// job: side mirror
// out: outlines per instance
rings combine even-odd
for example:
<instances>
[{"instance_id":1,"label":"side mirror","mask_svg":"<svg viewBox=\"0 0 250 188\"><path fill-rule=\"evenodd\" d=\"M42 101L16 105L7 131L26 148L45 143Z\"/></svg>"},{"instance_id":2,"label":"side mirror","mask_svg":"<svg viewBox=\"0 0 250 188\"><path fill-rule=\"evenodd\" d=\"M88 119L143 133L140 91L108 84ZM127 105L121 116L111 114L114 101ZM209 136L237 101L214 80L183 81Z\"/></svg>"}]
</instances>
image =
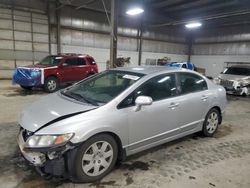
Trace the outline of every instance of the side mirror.
<instances>
[{"instance_id":1,"label":"side mirror","mask_svg":"<svg viewBox=\"0 0 250 188\"><path fill-rule=\"evenodd\" d=\"M151 97L147 96L138 96L135 101L136 106L135 111L139 111L141 108L141 106L147 105L151 105L153 101Z\"/></svg>"}]
</instances>

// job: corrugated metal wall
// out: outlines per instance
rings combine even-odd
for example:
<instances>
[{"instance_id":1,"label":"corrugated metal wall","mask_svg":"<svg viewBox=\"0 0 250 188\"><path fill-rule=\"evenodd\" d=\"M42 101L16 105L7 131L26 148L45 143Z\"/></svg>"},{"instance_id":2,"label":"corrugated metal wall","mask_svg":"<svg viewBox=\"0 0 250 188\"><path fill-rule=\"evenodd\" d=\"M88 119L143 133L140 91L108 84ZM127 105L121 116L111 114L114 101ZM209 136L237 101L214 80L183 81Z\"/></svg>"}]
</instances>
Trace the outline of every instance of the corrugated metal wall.
<instances>
[{"instance_id":1,"label":"corrugated metal wall","mask_svg":"<svg viewBox=\"0 0 250 188\"><path fill-rule=\"evenodd\" d=\"M6 8L0 8L0 69L8 71L8 70L12 70L17 66L21 66L33 63L38 60L49 54L48 31L48 20L47 16L43 13L37 13L26 11L14 10Z\"/></svg>"},{"instance_id":2,"label":"corrugated metal wall","mask_svg":"<svg viewBox=\"0 0 250 188\"><path fill-rule=\"evenodd\" d=\"M193 54L196 55L250 55L250 26L245 25L247 26L238 27L240 26L221 28L216 30L206 31L202 31L202 33L198 33L195 37L193 49Z\"/></svg>"},{"instance_id":3,"label":"corrugated metal wall","mask_svg":"<svg viewBox=\"0 0 250 188\"><path fill-rule=\"evenodd\" d=\"M110 28L108 24L106 16L104 14L87 10L76 10L71 7L63 7L61 10L61 38L62 52L67 53L73 52L78 53L86 53L94 56L99 65L100 70L104 70L106 66L105 62L109 59L110 39L110 33L109 35ZM154 57L161 58L166 56L171 57L173 61L185 61L187 58L187 47L184 36L173 36L177 33L173 31L163 30L159 31L159 30L146 30L143 32L142 55L142 64L145 63L146 59ZM138 26L134 23L134 19L129 21L133 23L120 23L118 29L118 56L132 57L131 58L132 65L138 65L138 41L137 36L138 32L136 28ZM51 35L52 49L52 53L57 54L56 46L56 25L55 12L51 10L51 16L52 30Z\"/></svg>"},{"instance_id":4,"label":"corrugated metal wall","mask_svg":"<svg viewBox=\"0 0 250 188\"><path fill-rule=\"evenodd\" d=\"M10 77L13 71L16 66L22 66L34 63L49 54L49 38L51 43L51 54L57 54L57 37L56 8L54 3L50 2L50 33L48 22L48 12L46 12L46 1L39 1L38 5L35 1L25 0L14 1L17 2L12 10L11 8L11 1L5 0L4 4L0 4L0 78L5 77ZM61 14L60 18L61 28L61 53L83 53L92 55L97 61L101 70L104 70L106 66L105 63L109 59L110 37L109 33L110 29L106 16L102 13L84 9L78 10L72 7L65 6L60 9ZM142 63L145 63L146 59L154 57L159 58L167 56L172 58L172 61L185 61L187 58L187 45L185 44L186 38L174 30L167 28L156 28L154 29L145 29L143 33L142 54ZM122 17L119 23L118 34L118 56L122 56L131 57L132 65L138 65L138 41L137 37L138 33L138 21L132 19Z\"/></svg>"},{"instance_id":5,"label":"corrugated metal wall","mask_svg":"<svg viewBox=\"0 0 250 188\"><path fill-rule=\"evenodd\" d=\"M204 30L196 34L195 37L191 59L193 63L199 66L206 68L207 75L215 77L223 70L224 66L224 62L250 62L250 26L246 25L242 26L238 26L221 28L205 31Z\"/></svg>"},{"instance_id":6,"label":"corrugated metal wall","mask_svg":"<svg viewBox=\"0 0 250 188\"><path fill-rule=\"evenodd\" d=\"M84 10L80 10L76 11L73 7L64 7L60 10L61 12L61 41L62 45L78 46L82 46L98 48L102 48L109 49L110 43L110 39L109 32L110 28L107 22L106 16L101 13L93 13L92 11ZM185 37L175 36L174 33L170 33L166 32L158 33L152 30L148 30L143 32L143 38L146 38L143 42L143 51L148 52L168 53L173 54L179 54L183 55L187 53L187 50L185 45ZM130 26L119 26L118 31L119 36L118 39L118 50L132 51L136 51L138 48L137 29ZM56 44L56 30L54 29L52 33L52 43ZM52 12L51 22L55 28L56 21L54 12Z\"/></svg>"}]
</instances>

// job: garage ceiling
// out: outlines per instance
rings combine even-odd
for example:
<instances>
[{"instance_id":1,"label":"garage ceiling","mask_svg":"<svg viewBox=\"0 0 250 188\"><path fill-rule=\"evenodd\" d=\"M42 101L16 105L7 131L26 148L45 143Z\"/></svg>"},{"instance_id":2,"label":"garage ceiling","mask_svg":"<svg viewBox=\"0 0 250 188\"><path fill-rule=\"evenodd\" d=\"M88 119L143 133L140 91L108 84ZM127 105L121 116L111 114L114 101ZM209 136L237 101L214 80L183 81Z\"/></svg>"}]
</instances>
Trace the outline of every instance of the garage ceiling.
<instances>
[{"instance_id":1,"label":"garage ceiling","mask_svg":"<svg viewBox=\"0 0 250 188\"><path fill-rule=\"evenodd\" d=\"M182 25L188 21L197 20L205 22L207 27L214 26L225 26L229 25L250 24L250 5L249 0L120 0L120 16L126 16L125 13L127 7L140 4L144 7L145 11L143 18L145 26L152 26L156 27L161 26L177 26ZM60 0L60 7L67 6L72 6L78 9L88 9L100 12L104 12L102 0ZM110 0L104 0L107 9L110 10Z\"/></svg>"}]
</instances>

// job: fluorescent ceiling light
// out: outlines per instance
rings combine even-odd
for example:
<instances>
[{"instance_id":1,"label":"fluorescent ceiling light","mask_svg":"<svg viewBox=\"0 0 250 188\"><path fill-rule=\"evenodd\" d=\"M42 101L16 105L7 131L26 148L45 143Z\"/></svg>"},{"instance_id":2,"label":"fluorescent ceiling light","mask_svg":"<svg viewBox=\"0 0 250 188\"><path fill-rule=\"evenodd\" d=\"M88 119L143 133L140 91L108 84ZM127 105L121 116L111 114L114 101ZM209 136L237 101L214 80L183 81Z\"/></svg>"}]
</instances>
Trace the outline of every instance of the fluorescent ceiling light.
<instances>
[{"instance_id":1,"label":"fluorescent ceiling light","mask_svg":"<svg viewBox=\"0 0 250 188\"><path fill-rule=\"evenodd\" d=\"M190 28L190 29L194 28L198 28L198 27L202 26L202 23L198 22L191 22L193 23L189 23L185 25L186 28Z\"/></svg>"},{"instance_id":2,"label":"fluorescent ceiling light","mask_svg":"<svg viewBox=\"0 0 250 188\"><path fill-rule=\"evenodd\" d=\"M133 8L128 10L127 9L126 14L130 15L134 16L132 15L137 15L142 13L145 11L141 8Z\"/></svg>"}]
</instances>

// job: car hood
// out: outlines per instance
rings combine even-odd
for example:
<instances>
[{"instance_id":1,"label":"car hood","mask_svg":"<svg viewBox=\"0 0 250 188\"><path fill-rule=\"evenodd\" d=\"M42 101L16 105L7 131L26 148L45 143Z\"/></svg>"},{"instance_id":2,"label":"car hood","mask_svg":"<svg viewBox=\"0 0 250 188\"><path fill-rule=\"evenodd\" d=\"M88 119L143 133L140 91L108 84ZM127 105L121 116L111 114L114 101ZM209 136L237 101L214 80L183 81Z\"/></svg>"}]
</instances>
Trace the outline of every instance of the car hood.
<instances>
[{"instance_id":1,"label":"car hood","mask_svg":"<svg viewBox=\"0 0 250 188\"><path fill-rule=\"evenodd\" d=\"M70 99L68 99L60 94L61 93L56 93L45 96L34 102L25 108L21 113L19 119L19 124L25 129L29 131L34 132L40 129L57 121L59 121L68 117L91 110L97 108L97 107L89 104L74 102Z\"/></svg>"},{"instance_id":2,"label":"car hood","mask_svg":"<svg viewBox=\"0 0 250 188\"><path fill-rule=\"evenodd\" d=\"M229 80L236 81L244 79L250 77L248 76L237 75L225 74L220 74L219 77L220 78L224 80Z\"/></svg>"}]
</instances>

